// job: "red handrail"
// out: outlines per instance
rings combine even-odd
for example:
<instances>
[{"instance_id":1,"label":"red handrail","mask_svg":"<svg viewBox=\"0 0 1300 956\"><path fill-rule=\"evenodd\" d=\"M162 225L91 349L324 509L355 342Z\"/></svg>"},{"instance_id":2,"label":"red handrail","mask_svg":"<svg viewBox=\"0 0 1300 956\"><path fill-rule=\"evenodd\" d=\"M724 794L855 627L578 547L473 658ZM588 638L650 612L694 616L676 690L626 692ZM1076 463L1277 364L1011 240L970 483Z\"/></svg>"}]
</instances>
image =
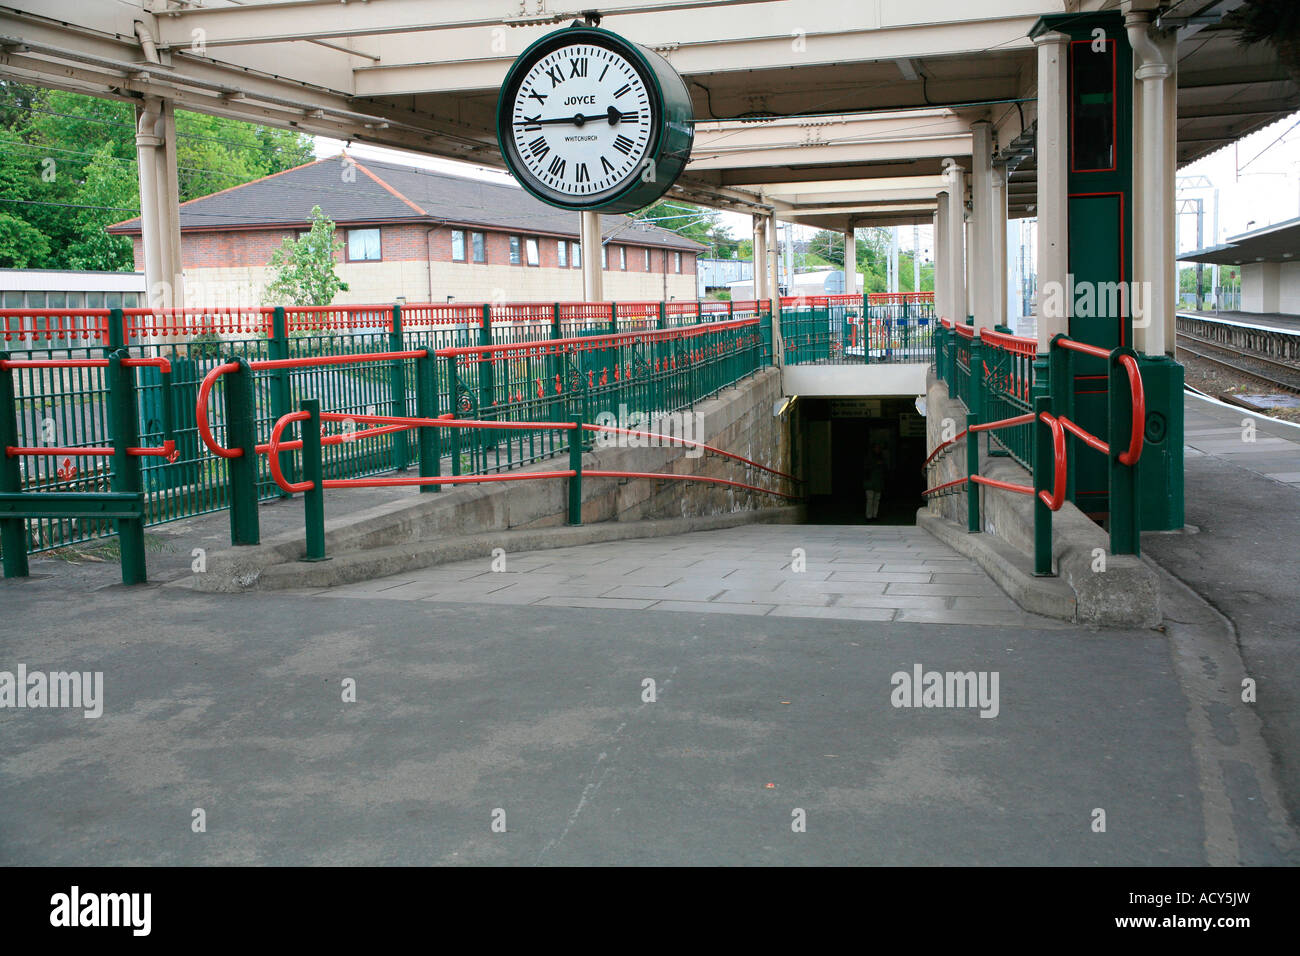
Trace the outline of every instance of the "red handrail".
<instances>
[{"instance_id":1,"label":"red handrail","mask_svg":"<svg viewBox=\"0 0 1300 956\"><path fill-rule=\"evenodd\" d=\"M89 359L54 359L32 360L5 359L0 361L0 370L7 370L13 368L107 368L111 362L107 358ZM125 367L158 367L165 373L171 373L171 365L169 359L162 357L121 358L121 365Z\"/></svg>"},{"instance_id":2,"label":"red handrail","mask_svg":"<svg viewBox=\"0 0 1300 956\"><path fill-rule=\"evenodd\" d=\"M777 476L800 482L804 480L760 464L742 456L697 441L649 432L592 424L583 424L584 430L640 436L669 441L685 447L693 447L739 461L745 464Z\"/></svg>"},{"instance_id":3,"label":"red handrail","mask_svg":"<svg viewBox=\"0 0 1300 956\"><path fill-rule=\"evenodd\" d=\"M1119 455L1119 461L1126 466L1135 466L1140 459L1143 446L1146 413L1144 388L1137 362L1131 355L1124 354L1119 356L1119 361L1125 368L1129 378L1132 408L1130 441L1128 449Z\"/></svg>"},{"instance_id":4,"label":"red handrail","mask_svg":"<svg viewBox=\"0 0 1300 956\"><path fill-rule=\"evenodd\" d=\"M215 455L222 458L233 459L243 456L243 448L231 449L218 445L210 429L208 418L208 396L213 385L220 376L239 369L238 362L227 362L210 370L201 383L196 402L196 423L199 434L206 447Z\"/></svg>"},{"instance_id":5,"label":"red handrail","mask_svg":"<svg viewBox=\"0 0 1300 956\"><path fill-rule=\"evenodd\" d=\"M619 471L607 470L591 470L583 469L583 477L636 478L652 479L693 481L718 484L740 488L768 494L792 500L797 497L757 486L729 480L704 476L661 473Z\"/></svg>"},{"instance_id":6,"label":"red handrail","mask_svg":"<svg viewBox=\"0 0 1300 956\"><path fill-rule=\"evenodd\" d=\"M590 336L501 344L489 346L473 346L438 349L435 354L438 358L469 356L479 356L535 350L543 350L535 354L551 354L577 346L587 351L614 347L619 344L628 344L667 339L684 339L734 329L760 326L759 318L746 318L713 323L656 330L634 330Z\"/></svg>"},{"instance_id":7,"label":"red handrail","mask_svg":"<svg viewBox=\"0 0 1300 956\"><path fill-rule=\"evenodd\" d=\"M113 448L99 447L53 447L49 446L31 447L6 446L5 452L8 457L36 456L56 456L60 455L90 457L110 457L117 453ZM171 464L176 461L179 454L172 439L167 439L161 447L127 447L127 454L132 457L163 457Z\"/></svg>"},{"instance_id":8,"label":"red handrail","mask_svg":"<svg viewBox=\"0 0 1300 956\"><path fill-rule=\"evenodd\" d=\"M1053 435L1054 457L1054 477L1053 494L1049 496L1045 490L1037 493L1051 511L1058 511L1063 506L1066 490L1066 447L1064 437L1064 422L1045 412L1037 416L1032 413L992 422L969 426L968 432L991 431L999 428L1031 423L1037 418L1049 426ZM1034 487L994 479L979 475L971 475L966 478L957 479L926 490L921 494L925 496L968 481L1012 492L1033 495L1035 491ZM935 453L960 439L968 433L964 432L935 449ZM933 452L922 467L926 467L934 456Z\"/></svg>"}]
</instances>

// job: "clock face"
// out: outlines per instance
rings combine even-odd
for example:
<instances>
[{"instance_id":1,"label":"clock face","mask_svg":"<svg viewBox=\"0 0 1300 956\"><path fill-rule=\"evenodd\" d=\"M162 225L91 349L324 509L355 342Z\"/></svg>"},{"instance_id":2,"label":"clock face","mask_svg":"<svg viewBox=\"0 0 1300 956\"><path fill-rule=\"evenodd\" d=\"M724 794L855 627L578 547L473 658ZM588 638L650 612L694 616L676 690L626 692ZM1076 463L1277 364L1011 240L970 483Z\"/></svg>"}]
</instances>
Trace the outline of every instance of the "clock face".
<instances>
[{"instance_id":1,"label":"clock face","mask_svg":"<svg viewBox=\"0 0 1300 956\"><path fill-rule=\"evenodd\" d=\"M512 116L513 144L520 160L537 184L562 197L588 198L609 195L641 172L652 138L651 94L642 75L624 55L602 46L582 42L560 47L532 63L513 93Z\"/></svg>"},{"instance_id":2,"label":"clock face","mask_svg":"<svg viewBox=\"0 0 1300 956\"><path fill-rule=\"evenodd\" d=\"M688 157L692 134L689 97L679 77L659 56L600 29L575 27L546 36L520 55L507 77L498 106L498 136L506 163L524 187L548 203L565 208L625 211L647 205L673 183ZM665 118L665 94L672 106Z\"/></svg>"}]
</instances>

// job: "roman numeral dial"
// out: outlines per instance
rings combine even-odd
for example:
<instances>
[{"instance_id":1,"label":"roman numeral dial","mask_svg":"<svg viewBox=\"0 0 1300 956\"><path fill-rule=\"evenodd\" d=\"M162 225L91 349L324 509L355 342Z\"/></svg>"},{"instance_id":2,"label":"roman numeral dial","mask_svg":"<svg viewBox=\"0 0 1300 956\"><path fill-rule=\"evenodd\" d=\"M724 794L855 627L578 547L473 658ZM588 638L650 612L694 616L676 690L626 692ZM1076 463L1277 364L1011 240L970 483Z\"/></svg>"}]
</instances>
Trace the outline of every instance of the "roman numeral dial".
<instances>
[{"instance_id":1,"label":"roman numeral dial","mask_svg":"<svg viewBox=\"0 0 1300 956\"><path fill-rule=\"evenodd\" d=\"M654 111L659 100L649 84L655 83L645 65L602 38L578 37L571 43L543 44L531 62L518 61L507 79L498 120L509 164L516 177L536 193L563 205L595 205L641 181L659 125Z\"/></svg>"}]
</instances>

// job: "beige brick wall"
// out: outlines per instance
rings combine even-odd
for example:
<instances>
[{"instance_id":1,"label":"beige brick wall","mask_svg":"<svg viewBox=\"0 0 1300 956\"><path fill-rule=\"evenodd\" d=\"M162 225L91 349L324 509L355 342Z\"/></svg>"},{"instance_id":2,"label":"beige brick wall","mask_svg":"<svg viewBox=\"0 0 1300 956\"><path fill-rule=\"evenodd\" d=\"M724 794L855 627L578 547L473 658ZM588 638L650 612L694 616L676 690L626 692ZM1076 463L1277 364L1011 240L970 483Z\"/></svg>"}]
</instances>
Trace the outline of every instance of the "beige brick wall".
<instances>
[{"instance_id":1,"label":"beige brick wall","mask_svg":"<svg viewBox=\"0 0 1300 956\"><path fill-rule=\"evenodd\" d=\"M339 263L335 271L350 287L336 297L334 304L387 303L402 295L410 302L444 302L449 294L459 302L582 301L582 270L502 265L402 260L389 262ZM185 269L187 301L195 305L252 304L274 304L264 297L268 277L266 267L208 267ZM694 275L670 274L666 278L656 273L608 271L604 273L604 299L615 301L659 300L666 297L693 301L696 293Z\"/></svg>"}]
</instances>

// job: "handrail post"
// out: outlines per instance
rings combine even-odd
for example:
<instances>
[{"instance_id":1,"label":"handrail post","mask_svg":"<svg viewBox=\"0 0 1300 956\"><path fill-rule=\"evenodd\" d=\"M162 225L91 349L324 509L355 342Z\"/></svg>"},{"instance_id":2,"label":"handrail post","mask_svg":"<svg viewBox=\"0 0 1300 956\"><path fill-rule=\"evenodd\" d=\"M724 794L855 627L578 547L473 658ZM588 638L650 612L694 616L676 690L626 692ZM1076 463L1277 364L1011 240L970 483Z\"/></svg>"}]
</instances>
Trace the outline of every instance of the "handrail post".
<instances>
[{"instance_id":1,"label":"handrail post","mask_svg":"<svg viewBox=\"0 0 1300 956\"><path fill-rule=\"evenodd\" d=\"M399 359L390 362L390 397L393 417L405 417L408 413L404 361ZM394 433L394 468L398 471L406 471L409 466L409 432L404 431ZM394 304L392 308L392 326L389 336L389 350L395 352L403 351L402 313L400 304Z\"/></svg>"},{"instance_id":2,"label":"handrail post","mask_svg":"<svg viewBox=\"0 0 1300 956\"><path fill-rule=\"evenodd\" d=\"M18 458L9 456L3 449L18 445L17 407L13 382L13 368L4 368L0 373L0 493L21 493L22 479ZM25 520L19 517L0 517L0 547L3 551L3 577L26 577L29 573ZM0 359L10 359L9 351L0 351Z\"/></svg>"},{"instance_id":3,"label":"handrail post","mask_svg":"<svg viewBox=\"0 0 1300 956\"><path fill-rule=\"evenodd\" d=\"M274 369L271 376L270 401L272 418L275 422L291 411L291 369ZM290 358L285 307L275 307L272 316L271 334L268 340L268 355L273 360L281 360ZM283 451L279 456L279 464L288 482L296 481L296 466L293 454ZM295 439L296 422L285 428L284 437L285 442ZM280 488L277 493L283 498L289 498L292 494Z\"/></svg>"},{"instance_id":4,"label":"handrail post","mask_svg":"<svg viewBox=\"0 0 1300 956\"><path fill-rule=\"evenodd\" d=\"M142 471L139 459L130 455L128 449L139 444L139 424L133 370L121 363L128 354L125 349L118 349L109 356L108 380L109 392L109 423L113 446L111 485L113 492L138 495L143 493ZM143 526L145 518L142 512L138 517L116 519L119 538L122 580L125 585L144 583L147 577Z\"/></svg>"},{"instance_id":5,"label":"handrail post","mask_svg":"<svg viewBox=\"0 0 1300 956\"><path fill-rule=\"evenodd\" d=\"M657 329L662 330L667 328L666 307L666 303L661 300L658 304L658 310Z\"/></svg>"},{"instance_id":6,"label":"handrail post","mask_svg":"<svg viewBox=\"0 0 1300 956\"><path fill-rule=\"evenodd\" d=\"M105 357L109 357L115 351L128 346L123 310L119 308L112 308L107 321L107 340L104 351Z\"/></svg>"},{"instance_id":7,"label":"handrail post","mask_svg":"<svg viewBox=\"0 0 1300 956\"><path fill-rule=\"evenodd\" d=\"M978 416L969 411L966 417L967 485L968 507L968 533L977 533L981 531L980 510L980 486L972 480L972 476L979 474L979 453L978 432L970 430L973 425L979 424Z\"/></svg>"},{"instance_id":8,"label":"handrail post","mask_svg":"<svg viewBox=\"0 0 1300 956\"><path fill-rule=\"evenodd\" d=\"M569 469L575 473L568 480L568 524L576 526L582 524L582 479L583 433L584 414L580 405L575 417L575 429L570 433L569 446Z\"/></svg>"},{"instance_id":9,"label":"handrail post","mask_svg":"<svg viewBox=\"0 0 1300 956\"><path fill-rule=\"evenodd\" d=\"M1050 489L1049 478L1055 467L1051 429L1041 417L1051 412L1051 400L1048 395L1040 393L1033 396L1033 408L1035 420L1032 426L1033 442L1034 534L1034 576L1052 576L1052 511L1041 497L1041 493Z\"/></svg>"},{"instance_id":10,"label":"handrail post","mask_svg":"<svg viewBox=\"0 0 1300 956\"><path fill-rule=\"evenodd\" d=\"M488 410L495 406L495 370L493 362L485 361L477 364L479 384L478 408L480 417L485 419L491 414ZM485 303L482 308L482 318L480 332L480 345L490 347L493 343L491 306ZM478 429L477 440L473 443L479 448L486 449L489 443L495 441L495 433L484 429Z\"/></svg>"},{"instance_id":11,"label":"handrail post","mask_svg":"<svg viewBox=\"0 0 1300 956\"><path fill-rule=\"evenodd\" d=\"M319 399L307 399L302 402L301 410L311 415L302 428L303 476L305 480L312 482L312 487L304 492L304 506L306 551L301 561L313 562L326 560L324 520L324 500L320 405Z\"/></svg>"},{"instance_id":12,"label":"handrail post","mask_svg":"<svg viewBox=\"0 0 1300 956\"><path fill-rule=\"evenodd\" d=\"M1132 394L1127 372L1119 360L1122 354L1137 356L1131 349L1118 348L1113 351L1108 361L1108 407L1110 539L1110 553L1140 555L1140 528L1137 463L1131 466L1123 464L1118 457L1127 450L1132 430Z\"/></svg>"},{"instance_id":13,"label":"handrail post","mask_svg":"<svg viewBox=\"0 0 1300 956\"><path fill-rule=\"evenodd\" d=\"M609 302L610 309L609 330L610 334L617 334L619 330L618 322L617 305L615 302Z\"/></svg>"},{"instance_id":14,"label":"handrail post","mask_svg":"<svg viewBox=\"0 0 1300 956\"><path fill-rule=\"evenodd\" d=\"M971 338L969 345L969 379L968 383L967 454L968 478L979 473L980 462L978 432L970 430L971 425L982 423L984 408L984 385L982 371L982 344L978 336ZM968 489L968 532L975 533L981 531L979 491L978 484L971 480Z\"/></svg>"},{"instance_id":15,"label":"handrail post","mask_svg":"<svg viewBox=\"0 0 1300 956\"><path fill-rule=\"evenodd\" d=\"M458 400L457 383L456 357L452 355L445 356L449 399L448 411L453 421L457 416L459 404ZM453 426L450 430L451 469L453 478L461 475L461 429Z\"/></svg>"},{"instance_id":16,"label":"handrail post","mask_svg":"<svg viewBox=\"0 0 1300 956\"><path fill-rule=\"evenodd\" d=\"M1049 393L1052 399L1052 414L1059 418L1064 417L1073 420L1075 415L1074 402L1073 353L1058 344L1059 340L1069 337L1059 332L1049 343ZM1075 464L1074 457L1071 453L1068 458L1067 473L1067 499L1073 501L1074 495L1074 476ZM1067 452L1074 447L1073 435L1066 433Z\"/></svg>"},{"instance_id":17,"label":"handrail post","mask_svg":"<svg viewBox=\"0 0 1300 956\"><path fill-rule=\"evenodd\" d=\"M416 387L416 413L418 417L431 419L439 417L436 384L436 360L434 350L428 349L425 355L415 360ZM417 442L419 475L423 478L440 476L440 428L432 426L421 426L417 431ZM434 484L421 484L420 492L439 492L442 485Z\"/></svg>"},{"instance_id":18,"label":"handrail post","mask_svg":"<svg viewBox=\"0 0 1300 956\"><path fill-rule=\"evenodd\" d=\"M258 544L260 539L258 508L254 376L247 359L238 357L231 359L239 366L237 371L227 376L225 384L225 398L228 447L242 449L242 455L228 460L229 481L231 542L234 546Z\"/></svg>"}]
</instances>

